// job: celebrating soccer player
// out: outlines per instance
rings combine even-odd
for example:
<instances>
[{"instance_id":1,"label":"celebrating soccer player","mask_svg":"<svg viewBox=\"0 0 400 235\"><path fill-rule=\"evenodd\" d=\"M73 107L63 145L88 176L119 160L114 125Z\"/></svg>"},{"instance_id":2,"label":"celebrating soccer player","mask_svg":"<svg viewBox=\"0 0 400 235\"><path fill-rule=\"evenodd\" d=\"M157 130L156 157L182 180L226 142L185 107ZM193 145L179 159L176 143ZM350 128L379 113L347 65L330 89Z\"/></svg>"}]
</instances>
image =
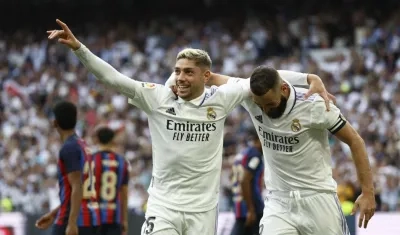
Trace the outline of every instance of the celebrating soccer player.
<instances>
[{"instance_id":1,"label":"celebrating soccer player","mask_svg":"<svg viewBox=\"0 0 400 235\"><path fill-rule=\"evenodd\" d=\"M76 39L65 23L56 20L63 30L49 30L49 39L58 38L59 42L71 48L86 68L96 76L102 82L129 97L129 102L147 113L152 140L153 156L153 162L152 181L148 190L149 196L145 222L142 229L142 234L161 235L212 234L216 233L217 207L222 159L222 151L225 120L229 112L251 94L249 84L241 83L235 83L210 89L205 89L205 84L210 77L211 59L206 51L195 49L185 49L178 54L174 70L177 77L178 86L177 90L178 98L170 88L161 85L136 81L118 72L110 65L95 55Z\"/></svg>"},{"instance_id":2,"label":"celebrating soccer player","mask_svg":"<svg viewBox=\"0 0 400 235\"><path fill-rule=\"evenodd\" d=\"M100 208L101 225L101 235L121 235L122 233L127 231L128 201L128 179L129 175L128 170L128 165L124 157L114 152L115 145L113 141L114 140L115 132L111 129L107 127L100 127L96 132L96 137L99 147L99 151L93 154L93 158L95 163L95 175L96 181L95 186Z\"/></svg>"},{"instance_id":3,"label":"celebrating soccer player","mask_svg":"<svg viewBox=\"0 0 400 235\"><path fill-rule=\"evenodd\" d=\"M249 113L262 144L265 168L265 182L268 188L268 195L265 201L265 207L260 226L261 235L273 234L277 235L290 234L331 235L344 234L348 235L349 231L336 194L336 183L332 177L331 156L328 138L329 132L350 147L360 183L362 188L362 193L356 201L353 214L359 209L360 213L359 226L367 227L368 222L374 214L375 208L374 190L371 171L364 142L334 104L330 104L330 111L327 111L323 99L317 95L308 96L312 93L306 89L295 87L288 81L296 77L306 79L317 75L300 73L289 71L278 71L272 68L261 66L253 71L250 79L230 78L226 76L214 74L210 81L218 85L226 83L246 83L251 86L252 98L246 98L242 105Z\"/></svg>"},{"instance_id":4,"label":"celebrating soccer player","mask_svg":"<svg viewBox=\"0 0 400 235\"><path fill-rule=\"evenodd\" d=\"M77 136L74 129L77 122L77 108L73 103L62 101L55 105L53 112L55 116L54 125L64 143L59 152L58 167L58 176L60 192L59 194L61 203L59 207L41 217L36 223L36 227L40 229L47 229L54 221L52 235L90 235L96 233L100 224L100 218L94 185L94 177L93 173L94 165L91 154L83 140Z\"/></svg>"}]
</instances>

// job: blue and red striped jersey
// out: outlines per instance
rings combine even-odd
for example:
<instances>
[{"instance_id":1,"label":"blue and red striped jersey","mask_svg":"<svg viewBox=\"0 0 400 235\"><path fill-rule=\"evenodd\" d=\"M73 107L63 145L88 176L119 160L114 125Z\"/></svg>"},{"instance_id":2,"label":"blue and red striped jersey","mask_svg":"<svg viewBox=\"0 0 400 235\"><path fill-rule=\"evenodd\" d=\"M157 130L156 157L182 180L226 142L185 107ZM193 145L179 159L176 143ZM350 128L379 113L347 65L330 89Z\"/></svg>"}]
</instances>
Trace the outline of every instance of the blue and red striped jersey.
<instances>
[{"instance_id":1,"label":"blue and red striped jersey","mask_svg":"<svg viewBox=\"0 0 400 235\"><path fill-rule=\"evenodd\" d=\"M249 147L235 161L232 168L232 187L234 207L236 218L246 218L247 214L247 207L242 195L241 183L243 178L244 173L244 169L249 170L253 175L251 183L251 187L254 205L256 210L256 214L262 214L264 207L264 203L262 195L263 183L264 163L263 165L262 153L257 149L253 147Z\"/></svg>"},{"instance_id":2,"label":"blue and red striped jersey","mask_svg":"<svg viewBox=\"0 0 400 235\"><path fill-rule=\"evenodd\" d=\"M120 198L121 187L128 184L129 173L128 172L128 165L124 157L110 151L99 151L93 155L95 163L96 191L100 208L101 220L102 224L121 224L122 206Z\"/></svg>"},{"instance_id":3,"label":"blue and red striped jersey","mask_svg":"<svg viewBox=\"0 0 400 235\"><path fill-rule=\"evenodd\" d=\"M59 153L58 166L59 195L61 203L59 210L56 217L55 224L60 225L66 225L68 222L70 210L71 196L71 185L68 179L68 174L77 171L82 171L83 197L77 223L77 226L84 227L100 225L100 215L94 185L94 161L92 160L92 156L84 141L74 134L67 139L61 148Z\"/></svg>"}]
</instances>

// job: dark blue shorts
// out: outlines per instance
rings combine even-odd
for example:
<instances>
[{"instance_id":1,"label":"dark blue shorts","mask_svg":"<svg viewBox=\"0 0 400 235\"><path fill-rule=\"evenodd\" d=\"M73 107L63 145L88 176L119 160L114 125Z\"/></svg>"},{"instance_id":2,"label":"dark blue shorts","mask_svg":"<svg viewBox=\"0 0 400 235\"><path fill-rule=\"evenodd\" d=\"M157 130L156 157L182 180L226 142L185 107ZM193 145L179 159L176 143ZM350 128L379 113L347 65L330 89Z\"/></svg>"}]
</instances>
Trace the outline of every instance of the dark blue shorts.
<instances>
[{"instance_id":1,"label":"dark blue shorts","mask_svg":"<svg viewBox=\"0 0 400 235\"><path fill-rule=\"evenodd\" d=\"M259 224L262 217L262 215L258 215L257 218L257 219L254 225L250 227L246 227L245 224L246 218L237 218L235 222L234 226L232 230L231 235L258 235L259 233Z\"/></svg>"},{"instance_id":2,"label":"dark blue shorts","mask_svg":"<svg viewBox=\"0 0 400 235\"><path fill-rule=\"evenodd\" d=\"M79 235L100 235L100 227L98 226L91 226L89 227L78 227L78 229ZM66 227L68 226L64 225L53 225L52 231L52 235L65 235Z\"/></svg>"},{"instance_id":3,"label":"dark blue shorts","mask_svg":"<svg viewBox=\"0 0 400 235\"><path fill-rule=\"evenodd\" d=\"M121 235L122 233L122 228L120 224L102 224L100 230L100 235Z\"/></svg>"}]
</instances>

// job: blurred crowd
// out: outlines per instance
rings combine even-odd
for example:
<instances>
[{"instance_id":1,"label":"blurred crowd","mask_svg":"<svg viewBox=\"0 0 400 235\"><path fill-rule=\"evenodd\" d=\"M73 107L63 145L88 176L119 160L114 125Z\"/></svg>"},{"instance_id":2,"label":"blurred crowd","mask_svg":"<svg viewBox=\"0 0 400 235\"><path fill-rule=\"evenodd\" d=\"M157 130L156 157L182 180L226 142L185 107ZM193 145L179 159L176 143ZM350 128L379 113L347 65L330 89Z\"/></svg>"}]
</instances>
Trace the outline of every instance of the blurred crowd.
<instances>
[{"instance_id":1,"label":"blurred crowd","mask_svg":"<svg viewBox=\"0 0 400 235\"><path fill-rule=\"evenodd\" d=\"M359 132L365 141L374 176L379 211L400 211L400 16L399 11L383 21L378 21L361 10L355 10L346 23L333 12L322 12L318 14L292 18L277 16L273 21L249 16L246 21L239 24L232 19L201 21L182 20L175 18L163 18L131 25L122 23L112 27L87 25L72 27L77 37L96 54L127 76L141 81L163 83L170 76L177 52L186 47L201 48L207 50L213 60L213 72L247 78L257 65L266 64L276 68L318 74L323 80L328 90L336 96L338 106L349 121ZM98 83L93 75L88 72L68 49L47 40L46 35L23 31L17 31L12 34L3 34L0 40L0 186L1 211L15 210L33 214L58 206L57 169L57 157L61 142L52 125L51 107L57 100L68 99L79 105L79 120L77 131L93 148L93 131L96 126L106 123L118 131L118 149L131 163L129 208L137 213L142 213L145 207L152 166L151 145L146 115L135 107L128 106L126 98ZM247 113L240 106L232 112L226 123L220 208L223 212L231 210L230 191L230 171L234 157L246 147L246 130L253 126ZM338 185L340 200L344 203L353 203L360 191L359 184L349 148L332 137L331 141L333 172ZM341 28L344 22L352 29L343 32Z\"/></svg>"}]
</instances>

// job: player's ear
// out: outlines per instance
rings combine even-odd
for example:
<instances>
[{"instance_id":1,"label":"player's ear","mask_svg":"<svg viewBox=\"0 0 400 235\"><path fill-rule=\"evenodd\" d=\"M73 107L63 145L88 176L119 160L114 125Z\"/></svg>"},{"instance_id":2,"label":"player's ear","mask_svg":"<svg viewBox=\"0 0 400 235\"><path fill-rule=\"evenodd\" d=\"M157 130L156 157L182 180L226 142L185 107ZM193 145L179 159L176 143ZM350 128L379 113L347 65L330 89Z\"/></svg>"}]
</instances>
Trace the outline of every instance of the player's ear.
<instances>
[{"instance_id":1,"label":"player's ear","mask_svg":"<svg viewBox=\"0 0 400 235\"><path fill-rule=\"evenodd\" d=\"M211 76L211 71L210 70L206 70L204 73L204 83L206 84L209 80Z\"/></svg>"},{"instance_id":2,"label":"player's ear","mask_svg":"<svg viewBox=\"0 0 400 235\"><path fill-rule=\"evenodd\" d=\"M289 85L288 84L284 82L285 83L282 83L281 87L281 91L284 92L288 90L289 89Z\"/></svg>"}]
</instances>

